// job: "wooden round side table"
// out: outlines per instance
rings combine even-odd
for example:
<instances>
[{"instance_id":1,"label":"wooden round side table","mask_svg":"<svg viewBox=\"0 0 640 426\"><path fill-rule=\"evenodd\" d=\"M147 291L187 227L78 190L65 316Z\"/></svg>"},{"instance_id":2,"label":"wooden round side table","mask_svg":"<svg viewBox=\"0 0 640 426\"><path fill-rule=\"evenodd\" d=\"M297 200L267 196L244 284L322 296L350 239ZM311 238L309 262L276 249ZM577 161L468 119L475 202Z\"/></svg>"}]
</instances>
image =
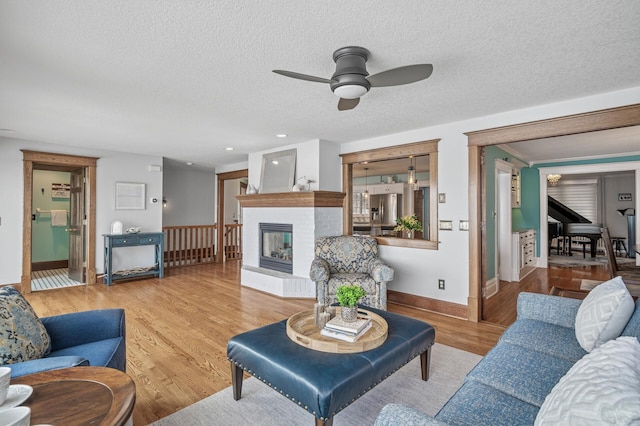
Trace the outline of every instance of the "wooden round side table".
<instances>
[{"instance_id":1,"label":"wooden round side table","mask_svg":"<svg viewBox=\"0 0 640 426\"><path fill-rule=\"evenodd\" d=\"M135 402L135 385L132 379L126 374L113 368L84 366L42 372L24 376L12 380L10 384L22 384L29 385L34 389L32 394L23 405L31 408L31 424L71 425L85 425L89 424L109 426L116 425L124 425L132 415Z\"/></svg>"}]
</instances>

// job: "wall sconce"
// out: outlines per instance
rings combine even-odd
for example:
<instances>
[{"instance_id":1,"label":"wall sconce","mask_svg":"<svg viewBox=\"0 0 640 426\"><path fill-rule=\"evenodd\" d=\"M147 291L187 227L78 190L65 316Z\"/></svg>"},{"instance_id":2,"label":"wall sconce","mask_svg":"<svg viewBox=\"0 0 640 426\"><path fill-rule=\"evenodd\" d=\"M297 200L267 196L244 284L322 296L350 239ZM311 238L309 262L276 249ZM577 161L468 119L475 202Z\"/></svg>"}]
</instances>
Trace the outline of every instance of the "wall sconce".
<instances>
[{"instance_id":1,"label":"wall sconce","mask_svg":"<svg viewBox=\"0 0 640 426\"><path fill-rule=\"evenodd\" d=\"M627 211L632 210L632 213L629 215L635 215L635 209L633 208L625 208L623 209L618 209L617 211L620 216L625 216L627 212Z\"/></svg>"},{"instance_id":2,"label":"wall sconce","mask_svg":"<svg viewBox=\"0 0 640 426\"><path fill-rule=\"evenodd\" d=\"M167 201L165 197L163 196L162 202L163 206L163 208L166 208L167 206Z\"/></svg>"},{"instance_id":3,"label":"wall sconce","mask_svg":"<svg viewBox=\"0 0 640 426\"><path fill-rule=\"evenodd\" d=\"M549 174L548 176L547 174L547 179L550 185L552 186L556 186L561 178L561 175L559 174Z\"/></svg>"}]
</instances>

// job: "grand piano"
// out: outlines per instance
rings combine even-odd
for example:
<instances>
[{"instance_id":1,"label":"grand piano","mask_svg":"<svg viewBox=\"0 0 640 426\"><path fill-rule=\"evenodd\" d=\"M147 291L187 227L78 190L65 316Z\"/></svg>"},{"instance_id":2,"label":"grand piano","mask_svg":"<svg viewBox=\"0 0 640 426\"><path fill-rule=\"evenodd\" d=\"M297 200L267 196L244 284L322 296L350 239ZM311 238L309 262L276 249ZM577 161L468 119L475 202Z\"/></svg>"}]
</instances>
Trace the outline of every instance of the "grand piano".
<instances>
[{"instance_id":1,"label":"grand piano","mask_svg":"<svg viewBox=\"0 0 640 426\"><path fill-rule=\"evenodd\" d=\"M549 244L553 238L557 238L558 243L557 252L559 255L561 251L565 254L571 256L571 242L573 237L584 237L589 240L590 248L590 254L592 258L596 258L597 242L601 237L601 224L595 224L584 217L552 197L548 195L548 215L559 222L556 223L548 222L548 232ZM582 244L588 243L586 241Z\"/></svg>"}]
</instances>

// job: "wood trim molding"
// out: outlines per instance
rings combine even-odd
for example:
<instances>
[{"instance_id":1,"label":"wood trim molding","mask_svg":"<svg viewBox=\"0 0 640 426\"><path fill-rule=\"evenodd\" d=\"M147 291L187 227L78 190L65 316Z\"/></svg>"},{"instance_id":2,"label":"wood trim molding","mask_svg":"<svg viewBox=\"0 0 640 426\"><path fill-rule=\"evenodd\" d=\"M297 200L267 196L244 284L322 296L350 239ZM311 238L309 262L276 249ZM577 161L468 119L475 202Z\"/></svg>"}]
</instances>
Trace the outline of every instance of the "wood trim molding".
<instances>
[{"instance_id":1,"label":"wood trim molding","mask_svg":"<svg viewBox=\"0 0 640 426\"><path fill-rule=\"evenodd\" d=\"M425 155L425 151L429 151L426 153L436 152L440 139L434 139L425 141L393 146L385 148L379 148L351 153L341 154L343 164L350 163L348 164L358 163L366 161L380 161L407 157L412 155L416 156Z\"/></svg>"},{"instance_id":2,"label":"wood trim molding","mask_svg":"<svg viewBox=\"0 0 640 426\"><path fill-rule=\"evenodd\" d=\"M217 173L217 202L216 221L217 225L216 236L216 246L218 249L215 255L215 259L216 263L224 263L226 257L224 254L224 242L224 224L225 220L224 216L225 206L224 184L226 180L230 180L244 178L248 178L248 169L242 169L236 171Z\"/></svg>"},{"instance_id":3,"label":"wood trim molding","mask_svg":"<svg viewBox=\"0 0 640 426\"><path fill-rule=\"evenodd\" d=\"M346 193L329 191L312 191L310 192L295 192L277 193L255 194L240 195L236 197L239 201L242 208L263 207L343 207L343 200Z\"/></svg>"},{"instance_id":4,"label":"wood trim molding","mask_svg":"<svg viewBox=\"0 0 640 426\"><path fill-rule=\"evenodd\" d=\"M68 268L68 260L54 260L54 261L32 262L32 272L44 270Z\"/></svg>"},{"instance_id":5,"label":"wood trim molding","mask_svg":"<svg viewBox=\"0 0 640 426\"><path fill-rule=\"evenodd\" d=\"M97 162L98 158L94 157L79 156L63 154L25 150L21 150L23 153L23 160L32 162L37 164L50 165L56 165L67 166L75 168L93 166L93 167L97 166Z\"/></svg>"},{"instance_id":6,"label":"wood trim molding","mask_svg":"<svg viewBox=\"0 0 640 426\"><path fill-rule=\"evenodd\" d=\"M467 319L468 315L468 308L467 306L430 298L400 292L391 290L387 290L387 298L388 302L407 306L441 314L458 318Z\"/></svg>"},{"instance_id":7,"label":"wood trim molding","mask_svg":"<svg viewBox=\"0 0 640 426\"><path fill-rule=\"evenodd\" d=\"M86 240L87 244L86 275L87 284L96 284L96 269L95 265L96 249L96 209L97 175L96 170L98 158L25 150L21 150L23 154L23 180L24 184L23 195L23 218L22 269L20 291L24 293L31 293L32 231L32 220L33 170L36 169L69 171L83 167L87 170L85 174L87 181L85 189L87 193L87 204L85 212L87 216L87 233Z\"/></svg>"},{"instance_id":8,"label":"wood trim molding","mask_svg":"<svg viewBox=\"0 0 640 426\"><path fill-rule=\"evenodd\" d=\"M470 222L469 269L469 319L473 321L480 321L482 317L482 287L485 273L483 267L486 261L486 254L482 249L484 239L482 218L483 202L485 198L483 191L485 187L481 173L482 165L481 147L528 140L543 138L568 135L640 125L640 104L625 106L513 125L465 133L468 137L469 153L469 218Z\"/></svg>"},{"instance_id":9,"label":"wood trim molding","mask_svg":"<svg viewBox=\"0 0 640 426\"><path fill-rule=\"evenodd\" d=\"M632 105L584 113L548 119L470 132L466 132L469 146L484 146L523 141L551 137L562 136L618 128L640 125L640 104Z\"/></svg>"}]
</instances>

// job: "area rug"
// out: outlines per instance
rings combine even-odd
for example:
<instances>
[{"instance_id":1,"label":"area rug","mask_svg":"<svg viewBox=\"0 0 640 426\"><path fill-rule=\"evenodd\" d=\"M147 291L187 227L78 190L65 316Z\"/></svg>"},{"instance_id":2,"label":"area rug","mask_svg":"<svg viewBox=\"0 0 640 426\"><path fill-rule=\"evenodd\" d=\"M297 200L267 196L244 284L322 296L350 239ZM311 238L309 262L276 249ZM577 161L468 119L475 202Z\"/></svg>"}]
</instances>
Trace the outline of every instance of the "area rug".
<instances>
[{"instance_id":1,"label":"area rug","mask_svg":"<svg viewBox=\"0 0 640 426\"><path fill-rule=\"evenodd\" d=\"M605 281L600 280L596 280L582 279L580 289L589 291ZM640 297L640 285L626 284L627 289L628 289L631 296L636 297Z\"/></svg>"},{"instance_id":2,"label":"area rug","mask_svg":"<svg viewBox=\"0 0 640 426\"><path fill-rule=\"evenodd\" d=\"M608 261L606 256L597 256L594 258L590 258L588 254L586 258L584 258L580 255L575 254L572 256L550 255L548 259L548 264L551 265L563 267L573 267L592 266L607 265ZM618 264L634 263L636 259L628 258L617 258L616 260Z\"/></svg>"},{"instance_id":3,"label":"area rug","mask_svg":"<svg viewBox=\"0 0 640 426\"><path fill-rule=\"evenodd\" d=\"M429 381L420 380L420 360L416 358L336 415L333 422L334 426L349 425L372 425L383 406L389 403L402 403L413 407L431 415L435 414L453 394L462 383L467 373L481 360L481 356L436 343L432 349L430 375ZM315 420L313 415L270 388L265 384L254 378L244 379L241 399L234 402L231 386L207 398L153 423L154 426L212 425L247 425L266 424L290 426L314 424Z\"/></svg>"}]
</instances>

